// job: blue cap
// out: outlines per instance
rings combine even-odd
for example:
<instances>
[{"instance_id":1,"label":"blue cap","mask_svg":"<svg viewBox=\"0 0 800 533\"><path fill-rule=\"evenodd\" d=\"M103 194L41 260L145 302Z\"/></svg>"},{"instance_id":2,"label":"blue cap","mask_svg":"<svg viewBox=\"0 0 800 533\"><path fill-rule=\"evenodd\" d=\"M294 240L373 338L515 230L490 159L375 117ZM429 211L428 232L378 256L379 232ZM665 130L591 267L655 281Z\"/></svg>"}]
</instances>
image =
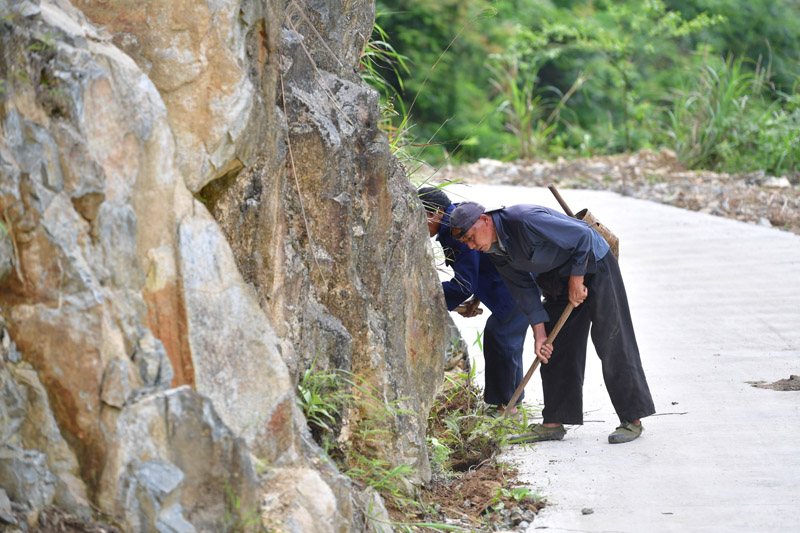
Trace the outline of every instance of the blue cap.
<instances>
[{"instance_id":1,"label":"blue cap","mask_svg":"<svg viewBox=\"0 0 800 533\"><path fill-rule=\"evenodd\" d=\"M451 212L450 220L451 232L457 237L461 234L466 233L475 223L485 211L484 206L475 202L462 202ZM454 229L458 231L453 232Z\"/></svg>"}]
</instances>

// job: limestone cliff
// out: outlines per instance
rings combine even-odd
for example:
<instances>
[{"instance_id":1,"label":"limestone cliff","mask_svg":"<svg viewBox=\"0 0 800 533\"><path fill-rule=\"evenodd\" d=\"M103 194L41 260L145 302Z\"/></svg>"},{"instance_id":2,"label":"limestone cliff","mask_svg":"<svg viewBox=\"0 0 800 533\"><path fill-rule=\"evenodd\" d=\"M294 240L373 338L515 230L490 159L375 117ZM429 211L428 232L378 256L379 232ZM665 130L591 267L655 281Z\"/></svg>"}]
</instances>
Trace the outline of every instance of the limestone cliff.
<instances>
[{"instance_id":1,"label":"limestone cliff","mask_svg":"<svg viewBox=\"0 0 800 533\"><path fill-rule=\"evenodd\" d=\"M343 369L413 415L396 416L386 424L392 437L376 448L392 465L411 464L420 482L429 475L425 444L425 419L441 375L447 335L444 306L428 252L423 214L411 187L378 127L378 96L357 77L358 57L373 26L372 2L233 0L4 1L0 1L0 329L3 357L0 361L0 488L31 521L44 506L58 505L87 518L95 508L127 531L217 531L245 518L286 531L357 531L368 527L358 503L366 499L321 456L294 401L297 378L316 357L318 367ZM366 414L354 409L344 416L345 433Z\"/></svg>"}]
</instances>

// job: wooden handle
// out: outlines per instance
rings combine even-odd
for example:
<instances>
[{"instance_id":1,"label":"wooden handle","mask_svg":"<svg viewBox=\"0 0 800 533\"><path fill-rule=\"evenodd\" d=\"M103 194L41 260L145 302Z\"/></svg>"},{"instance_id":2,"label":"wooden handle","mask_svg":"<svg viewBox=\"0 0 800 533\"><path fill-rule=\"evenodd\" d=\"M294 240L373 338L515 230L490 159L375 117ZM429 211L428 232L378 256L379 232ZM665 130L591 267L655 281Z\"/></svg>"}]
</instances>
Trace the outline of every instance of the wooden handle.
<instances>
[{"instance_id":1,"label":"wooden handle","mask_svg":"<svg viewBox=\"0 0 800 533\"><path fill-rule=\"evenodd\" d=\"M510 407L515 406L517 400L540 363L540 359L535 355L535 359L522 381L515 391L512 397L506 406L505 410L506 416ZM570 302L564 310L561 315L550 334L548 336L544 344L551 344L556 337L572 311L574 307Z\"/></svg>"},{"instance_id":2,"label":"wooden handle","mask_svg":"<svg viewBox=\"0 0 800 533\"><path fill-rule=\"evenodd\" d=\"M566 214L571 217L575 217L572 211L563 199L560 194L557 190L554 184L549 184L548 188L554 196Z\"/></svg>"}]
</instances>

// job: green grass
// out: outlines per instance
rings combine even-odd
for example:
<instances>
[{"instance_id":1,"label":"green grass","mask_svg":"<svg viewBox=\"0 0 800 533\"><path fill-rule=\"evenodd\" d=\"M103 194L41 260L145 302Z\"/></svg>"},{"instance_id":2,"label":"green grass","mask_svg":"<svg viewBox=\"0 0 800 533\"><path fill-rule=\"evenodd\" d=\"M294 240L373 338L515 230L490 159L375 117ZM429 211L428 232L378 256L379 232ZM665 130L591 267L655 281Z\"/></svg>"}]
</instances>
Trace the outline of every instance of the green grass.
<instances>
[{"instance_id":1,"label":"green grass","mask_svg":"<svg viewBox=\"0 0 800 533\"><path fill-rule=\"evenodd\" d=\"M395 519L387 524L399 531L429 530L466 531L462 528L439 523L432 519L438 515L411 487L417 472L408 464L392 465L384 456L382 450L388 441L396 437L392 425L397 417L416 415L399 407L403 399L387 402L364 380L347 371L317 369L314 363L301 379L298 389L298 404L306 415L312 434L340 470L360 489L374 488L394 512ZM440 394L436 397L428 419L427 445L432 469L441 478L454 478L464 473L454 469L454 465L463 464L467 460L495 462L498 448L527 427L531 412L524 407L522 417L515 422L486 416L480 388L473 385L475 370L474 364L470 372L448 376ZM359 413L351 422L349 439L339 439L344 412ZM500 499L518 499L529 495L524 490L516 488L498 492L496 506Z\"/></svg>"},{"instance_id":2,"label":"green grass","mask_svg":"<svg viewBox=\"0 0 800 533\"><path fill-rule=\"evenodd\" d=\"M667 132L682 163L693 169L703 168L733 173L763 170L770 174L779 175L796 172L800 158L800 97L796 86L792 94L774 94L770 81L771 75L769 65L747 68L747 59L731 58L721 65L704 64L699 72L693 74L686 88L676 91L671 109L667 113Z\"/></svg>"},{"instance_id":3,"label":"green grass","mask_svg":"<svg viewBox=\"0 0 800 533\"><path fill-rule=\"evenodd\" d=\"M386 442L392 439L394 421L401 416L409 416L415 414L400 407L403 398L385 402L376 389L355 374L342 370L316 370L316 359L304 374L298 385L297 403L305 415L313 436L317 442L334 461L342 472L363 488L372 488L397 499L404 499L405 479L412 477L415 471L408 464L392 465L380 453ZM349 411L354 414L348 440L338 440L342 427L344 413Z\"/></svg>"}]
</instances>

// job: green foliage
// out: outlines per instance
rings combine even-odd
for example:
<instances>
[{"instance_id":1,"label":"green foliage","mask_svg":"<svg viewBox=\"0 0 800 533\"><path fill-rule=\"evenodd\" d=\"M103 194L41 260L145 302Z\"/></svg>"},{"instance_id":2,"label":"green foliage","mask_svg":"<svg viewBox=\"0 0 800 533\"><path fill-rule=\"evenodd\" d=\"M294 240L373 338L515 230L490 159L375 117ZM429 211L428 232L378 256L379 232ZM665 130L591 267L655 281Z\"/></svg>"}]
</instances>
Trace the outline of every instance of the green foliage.
<instances>
[{"instance_id":1,"label":"green foliage","mask_svg":"<svg viewBox=\"0 0 800 533\"><path fill-rule=\"evenodd\" d=\"M792 94L772 93L769 83L770 73L768 68L747 69L745 59L731 59L716 67L706 64L697 76L690 80L690 87L676 91L673 105L668 114L670 127L668 133L682 162L691 168L706 168L737 172L747 172L761 169L773 174L787 173L796 170L800 161L800 95L795 88Z\"/></svg>"},{"instance_id":2,"label":"green foliage","mask_svg":"<svg viewBox=\"0 0 800 533\"><path fill-rule=\"evenodd\" d=\"M736 0L499 0L491 3L492 11L484 10L487 4L476 0L432 2L420 0L377 2L384 14L380 24L410 68L401 83L395 76L386 78L406 104L402 123L414 125L416 150L411 155L437 165L449 157L466 162L480 157L513 158L569 156L663 147L677 149L675 139L694 145L684 131L671 132L681 111L675 108L708 80L708 65L721 74L728 57L741 59L741 71L763 79L763 85L746 83L740 89L748 93L746 111L738 116L751 122L740 126L735 137L753 140L720 145L712 158L687 157L697 165L720 169L760 168L771 172L795 172L796 83L800 65L800 0L744 4Z\"/></svg>"},{"instance_id":3,"label":"green foliage","mask_svg":"<svg viewBox=\"0 0 800 533\"><path fill-rule=\"evenodd\" d=\"M298 403L307 417L312 433L341 471L359 488L372 488L379 492L392 512L393 519L382 523L397 531L455 531L464 532L474 530L440 523L441 515L438 506L434 506L426 491L417 488L412 492L408 480L416 474L409 464L392 465L384 458L383 447L396 436L396 419L417 414L402 408L403 397L389 402L364 379L349 372L340 370L325 371L317 368L315 357L309 370L305 372L298 386ZM502 469L496 460L496 453L502 445L512 442L512 436L526 430L531 412L524 406L520 417L507 419L488 416L479 388L473 385L477 368L472 364L468 373L449 374L429 413L427 436L432 469L439 477L452 478L479 464L489 463ZM244 513L234 494L228 490L228 522L233 531L250 531L251 521L250 514ZM535 503L539 496L522 487L505 487L498 490L492 505L498 511L503 502L530 500ZM346 431L341 427L346 417L347 439L339 436ZM491 513L487 512L482 520L491 522ZM378 520L368 508L365 512L374 520Z\"/></svg>"},{"instance_id":4,"label":"green foliage","mask_svg":"<svg viewBox=\"0 0 800 533\"><path fill-rule=\"evenodd\" d=\"M225 525L225 530L229 533L268 533L269 529L262 524L258 507L248 510L243 509L239 498L226 481L225 483L226 496Z\"/></svg>"},{"instance_id":5,"label":"green foliage","mask_svg":"<svg viewBox=\"0 0 800 533\"><path fill-rule=\"evenodd\" d=\"M469 373L459 373L453 376L446 376L442 391L436 398L428 418L428 442L433 470L445 477L453 477L467 468L485 461L494 461L497 450L503 445L510 442L514 436L525 431L532 413L530 407L520 404L521 415L516 418L488 417L486 404L482 401L481 388L474 386L475 370L474 364Z\"/></svg>"},{"instance_id":6,"label":"green foliage","mask_svg":"<svg viewBox=\"0 0 800 533\"><path fill-rule=\"evenodd\" d=\"M639 100L639 91L634 91L634 83L642 86L642 93L648 89L640 67L664 54L664 50L656 47L657 42L675 43L676 38L691 35L705 28L724 21L723 16L709 17L703 12L691 20L683 19L679 12L668 12L662 0L648 0L634 5L623 3L610 4L606 12L594 18L582 18L578 20L575 50L590 53L600 53L605 61L612 69L611 86L604 87L604 93L612 95L618 93L622 127L624 131L624 150L632 149L630 134L630 120L631 106L635 107Z\"/></svg>"},{"instance_id":7,"label":"green foliage","mask_svg":"<svg viewBox=\"0 0 800 533\"><path fill-rule=\"evenodd\" d=\"M360 57L360 75L363 80L381 93L381 121L380 128L388 135L391 147L395 153L406 139L408 114L400 94L403 90L403 76L410 73L406 63L407 58L397 52L389 42L389 37L376 21L373 30L372 38L367 41ZM391 75L397 86L393 85L386 79L386 75ZM393 122L395 117L401 117L399 126L395 126ZM380 17L378 12L376 19Z\"/></svg>"},{"instance_id":8,"label":"green foliage","mask_svg":"<svg viewBox=\"0 0 800 533\"><path fill-rule=\"evenodd\" d=\"M305 416L314 437L324 449L328 450L335 435L334 427L341 421L341 412L351 396L340 389L342 383L338 372L317 372L315 368L317 359L316 355L310 367L305 371L298 385L297 403Z\"/></svg>"},{"instance_id":9,"label":"green foliage","mask_svg":"<svg viewBox=\"0 0 800 533\"><path fill-rule=\"evenodd\" d=\"M480 351L483 352L482 336L482 332L478 331L480 332L477 332L476 339L473 343L473 345L477 345Z\"/></svg>"},{"instance_id":10,"label":"green foliage","mask_svg":"<svg viewBox=\"0 0 800 533\"><path fill-rule=\"evenodd\" d=\"M496 92L495 101L498 109L506 118L504 130L511 134L510 149L504 158L531 158L545 150L554 137L561 122L561 113L570 97L587 79L581 74L566 94L552 86L543 88L537 85L539 70L543 61L524 57L528 54L516 47L507 53L492 55L487 67L492 74L491 82ZM530 33L521 28L517 28L518 33L533 37Z\"/></svg>"},{"instance_id":11,"label":"green foliage","mask_svg":"<svg viewBox=\"0 0 800 533\"><path fill-rule=\"evenodd\" d=\"M494 496L488 507L497 512L501 511L504 507L503 499L511 500L518 502L524 499L530 499L535 501L539 501L545 498L537 492L535 493L528 488L520 486L511 488L502 487L498 487Z\"/></svg>"},{"instance_id":12,"label":"green foliage","mask_svg":"<svg viewBox=\"0 0 800 533\"><path fill-rule=\"evenodd\" d=\"M403 505L409 502L406 492L406 479L415 472L410 465L404 464L394 466L382 458L381 448L394 437L393 422L397 417L412 416L416 414L399 406L406 398L387 401L380 397L378 391L364 380L352 374L343 372L343 381L355 389L352 397L353 405L361 414L352 429L352 438L339 444L344 457L345 474L356 481L374 489L391 498L396 504Z\"/></svg>"},{"instance_id":13,"label":"green foliage","mask_svg":"<svg viewBox=\"0 0 800 533\"><path fill-rule=\"evenodd\" d=\"M374 488L384 497L391 507L406 514L408 521L393 521L387 524L400 531L434 530L451 531L466 531L462 528L439 523L420 521L419 517L436 517L435 511L423 500L408 493L408 479L415 473L409 464L392 465L382 457L381 447L395 435L392 427L393 419L416 414L400 407L402 399L387 402L364 380L346 371L317 371L313 362L311 368L305 373L298 387L298 403L306 415L312 432L343 473L352 479L357 486ZM475 370L474 364L469 373L447 377L442 392L436 397L428 419L428 445L432 469L447 478L457 475L456 467L465 468L487 461L495 461L495 452L515 434L523 431L527 426L530 412L524 407L520 419L492 418L486 414L486 406L481 399L481 390L473 385ZM249 524L249 514L243 514L235 495L229 492L229 523L238 527ZM349 439L336 439L344 412L358 413L349 427ZM530 497L529 491L513 488L498 492L497 498L518 500Z\"/></svg>"},{"instance_id":14,"label":"green foliage","mask_svg":"<svg viewBox=\"0 0 800 533\"><path fill-rule=\"evenodd\" d=\"M382 70L388 68L398 84L401 91L403 90L402 75L411 73L406 64L407 58L397 52L389 42L389 37L376 21L373 30L373 37L367 41L360 57L361 78L379 91L387 99L397 95L397 90L386 79ZM375 16L380 18L380 12Z\"/></svg>"},{"instance_id":15,"label":"green foliage","mask_svg":"<svg viewBox=\"0 0 800 533\"><path fill-rule=\"evenodd\" d=\"M437 523L421 522L411 522L403 523L393 522L389 524L405 533L415 533L421 530L420 528L430 529L436 531L453 531L466 533L469 531L461 527Z\"/></svg>"},{"instance_id":16,"label":"green foliage","mask_svg":"<svg viewBox=\"0 0 800 533\"><path fill-rule=\"evenodd\" d=\"M41 38L32 44L28 46L28 50L32 52L38 52L45 53L56 48L55 40L54 39L55 35L50 33L46 33L41 36Z\"/></svg>"},{"instance_id":17,"label":"green foliage","mask_svg":"<svg viewBox=\"0 0 800 533\"><path fill-rule=\"evenodd\" d=\"M488 45L492 51L500 51L486 37L495 31L493 20L494 10L487 7L485 2L478 0L444 0L437 2L422 0L405 0L390 3L380 0L376 4L379 12L383 13L382 24L397 49L410 58L411 74L405 81L401 93L413 118L415 156L440 161L456 151L473 152L479 141L479 131L491 132L482 121L493 113L493 107L487 97L490 89L489 74L483 66ZM390 80L398 89L398 83Z\"/></svg>"},{"instance_id":18,"label":"green foliage","mask_svg":"<svg viewBox=\"0 0 800 533\"><path fill-rule=\"evenodd\" d=\"M715 52L718 57L725 58L730 56L749 58L754 61L772 56L775 87L781 92L790 92L794 86L800 69L800 0L774 0L766 2L742 2L738 0L664 0L670 9L679 11L687 17L693 17L700 13L706 13L710 16L724 15L726 23L699 32L685 42L692 50L700 45L705 45Z\"/></svg>"},{"instance_id":19,"label":"green foliage","mask_svg":"<svg viewBox=\"0 0 800 533\"><path fill-rule=\"evenodd\" d=\"M569 105L569 118L549 135L563 148L581 148L588 141L593 147L611 150L640 148L647 140L638 134L634 145L629 131L651 115L650 103L653 95L658 93L658 72L675 59L678 39L721 21L722 17L709 17L703 14L687 21L677 13L668 11L660 0L649 0L645 2L622 2L590 4L576 4L572 10L552 10L531 28L516 31L512 34L506 54L525 64L535 66L540 85L551 87L554 92L564 94L579 91ZM539 150L559 151L544 145Z\"/></svg>"},{"instance_id":20,"label":"green foliage","mask_svg":"<svg viewBox=\"0 0 800 533\"><path fill-rule=\"evenodd\" d=\"M427 444L431 462L435 470L442 472L452 472L452 467L450 459L452 455L452 451L450 447L436 437L428 434L427 439Z\"/></svg>"},{"instance_id":21,"label":"green foliage","mask_svg":"<svg viewBox=\"0 0 800 533\"><path fill-rule=\"evenodd\" d=\"M401 408L402 399L386 401L380 398L376 389L357 376L344 370L321 372L315 370L316 357L298 385L297 403L305 415L314 438L337 463L346 475L364 486L373 488L397 501L405 501L405 480L414 472L410 464L393 465L383 458L381 447L392 438L394 419L414 414ZM345 441L337 441L344 412L349 409L358 413L356 422L352 424L350 438Z\"/></svg>"},{"instance_id":22,"label":"green foliage","mask_svg":"<svg viewBox=\"0 0 800 533\"><path fill-rule=\"evenodd\" d=\"M405 464L393 465L383 458L381 447L392 438L394 420L398 417L415 415L399 406L405 399L385 401L379 395L377 390L360 377L343 370L325 372L315 371L316 358L299 383L297 402L305 415L315 439L335 461L343 473L362 486L372 488L401 505L407 503L406 479L413 474L412 466ZM337 440L344 412L348 410L358 414L350 429L350 438L346 440Z\"/></svg>"}]
</instances>

